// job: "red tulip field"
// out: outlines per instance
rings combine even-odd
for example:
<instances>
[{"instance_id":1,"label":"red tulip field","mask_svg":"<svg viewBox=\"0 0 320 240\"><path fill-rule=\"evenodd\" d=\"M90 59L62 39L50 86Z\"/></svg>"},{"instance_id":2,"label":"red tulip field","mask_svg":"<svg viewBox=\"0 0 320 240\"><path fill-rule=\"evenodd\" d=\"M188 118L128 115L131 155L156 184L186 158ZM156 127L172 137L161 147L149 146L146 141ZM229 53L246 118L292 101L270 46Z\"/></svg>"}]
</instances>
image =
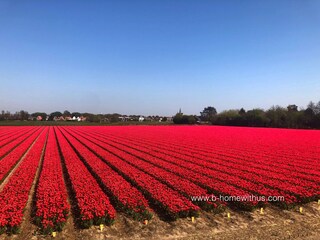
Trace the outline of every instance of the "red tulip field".
<instances>
[{"instance_id":1,"label":"red tulip field","mask_svg":"<svg viewBox=\"0 0 320 240\"><path fill-rule=\"evenodd\" d=\"M81 229L103 224L107 227L115 223L120 213L137 222L151 221L156 216L165 221L174 221L178 219L197 217L203 212L209 212L213 216L229 209L249 212L254 210L273 206L282 210L289 210L320 199L320 131L310 130L275 129L208 126L125 126L120 127L84 126L50 127L25 126L21 127L0 127L0 233L18 233L23 221L28 221L46 234L57 231L63 231L66 222L71 216ZM25 209L31 198L33 203L31 207L31 217L25 220Z\"/></svg>"}]
</instances>

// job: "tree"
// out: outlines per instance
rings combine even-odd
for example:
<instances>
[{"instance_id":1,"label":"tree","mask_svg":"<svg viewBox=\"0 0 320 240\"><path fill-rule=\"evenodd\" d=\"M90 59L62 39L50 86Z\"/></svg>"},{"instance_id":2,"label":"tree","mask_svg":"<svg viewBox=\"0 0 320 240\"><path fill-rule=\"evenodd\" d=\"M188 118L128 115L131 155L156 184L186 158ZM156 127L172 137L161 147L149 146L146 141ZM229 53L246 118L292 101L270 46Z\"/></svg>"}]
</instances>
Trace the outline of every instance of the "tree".
<instances>
[{"instance_id":1,"label":"tree","mask_svg":"<svg viewBox=\"0 0 320 240\"><path fill-rule=\"evenodd\" d=\"M115 123L120 121L121 114L117 113L112 113L114 114L108 114L104 116L109 119L107 120L111 122L111 123Z\"/></svg>"},{"instance_id":2,"label":"tree","mask_svg":"<svg viewBox=\"0 0 320 240\"><path fill-rule=\"evenodd\" d=\"M312 110L314 114L320 114L320 101L316 104L313 102L311 100L307 107L308 108Z\"/></svg>"},{"instance_id":3,"label":"tree","mask_svg":"<svg viewBox=\"0 0 320 240\"><path fill-rule=\"evenodd\" d=\"M246 113L245 109L243 108L242 107L239 111L239 115L244 116Z\"/></svg>"},{"instance_id":4,"label":"tree","mask_svg":"<svg viewBox=\"0 0 320 240\"><path fill-rule=\"evenodd\" d=\"M320 113L320 102L319 100L317 104L316 105L314 113L315 111L315 114L319 115Z\"/></svg>"},{"instance_id":5,"label":"tree","mask_svg":"<svg viewBox=\"0 0 320 240\"><path fill-rule=\"evenodd\" d=\"M32 113L31 116L35 118L39 116L41 116L43 122L44 121L45 121L47 117L47 113L41 112L34 112L36 113Z\"/></svg>"},{"instance_id":6,"label":"tree","mask_svg":"<svg viewBox=\"0 0 320 240\"><path fill-rule=\"evenodd\" d=\"M192 115L183 115L182 118L182 123L185 124L195 124L197 121L196 117Z\"/></svg>"},{"instance_id":7,"label":"tree","mask_svg":"<svg viewBox=\"0 0 320 240\"><path fill-rule=\"evenodd\" d=\"M173 122L176 124L183 124L183 113L180 112L176 114L173 118Z\"/></svg>"},{"instance_id":8,"label":"tree","mask_svg":"<svg viewBox=\"0 0 320 240\"><path fill-rule=\"evenodd\" d=\"M261 109L254 109L247 111L246 117L248 126L258 127L262 127L266 125L268 123L268 119L266 117L265 112Z\"/></svg>"},{"instance_id":9,"label":"tree","mask_svg":"<svg viewBox=\"0 0 320 240\"><path fill-rule=\"evenodd\" d=\"M80 117L81 115L81 113L77 112L73 112L72 114L72 118L73 116L77 117Z\"/></svg>"},{"instance_id":10,"label":"tree","mask_svg":"<svg viewBox=\"0 0 320 240\"><path fill-rule=\"evenodd\" d=\"M63 112L63 116L66 117L70 117L71 115L70 111L66 110Z\"/></svg>"},{"instance_id":11,"label":"tree","mask_svg":"<svg viewBox=\"0 0 320 240\"><path fill-rule=\"evenodd\" d=\"M214 117L217 113L216 109L214 107L210 106L207 107L206 106L202 112L200 112L200 119L203 121L212 121Z\"/></svg>"},{"instance_id":12,"label":"tree","mask_svg":"<svg viewBox=\"0 0 320 240\"><path fill-rule=\"evenodd\" d=\"M19 119L22 120L28 120L29 117L29 113L27 111L21 110L19 113Z\"/></svg>"},{"instance_id":13,"label":"tree","mask_svg":"<svg viewBox=\"0 0 320 240\"><path fill-rule=\"evenodd\" d=\"M53 111L50 115L50 116L55 117L61 117L62 115L62 113L58 111L54 112Z\"/></svg>"},{"instance_id":14,"label":"tree","mask_svg":"<svg viewBox=\"0 0 320 240\"><path fill-rule=\"evenodd\" d=\"M173 117L173 122L176 124L195 124L197 121L196 117L192 115L185 115L181 112L181 108L178 113Z\"/></svg>"},{"instance_id":15,"label":"tree","mask_svg":"<svg viewBox=\"0 0 320 240\"><path fill-rule=\"evenodd\" d=\"M281 128L287 127L287 111L286 109L279 106L272 106L266 113L266 115L269 120L269 126L276 127L283 127Z\"/></svg>"},{"instance_id":16,"label":"tree","mask_svg":"<svg viewBox=\"0 0 320 240\"><path fill-rule=\"evenodd\" d=\"M288 105L287 108L288 111L291 112L297 112L298 110L298 106L294 104L290 105Z\"/></svg>"},{"instance_id":17,"label":"tree","mask_svg":"<svg viewBox=\"0 0 320 240\"><path fill-rule=\"evenodd\" d=\"M240 110L227 110L217 114L217 115L212 122L213 124L222 125L241 126L246 125L245 122L245 113L244 113Z\"/></svg>"},{"instance_id":18,"label":"tree","mask_svg":"<svg viewBox=\"0 0 320 240\"><path fill-rule=\"evenodd\" d=\"M302 122L303 120L303 125L308 128L313 128L314 126L315 114L313 109L309 107L305 110L304 111L303 118Z\"/></svg>"}]
</instances>

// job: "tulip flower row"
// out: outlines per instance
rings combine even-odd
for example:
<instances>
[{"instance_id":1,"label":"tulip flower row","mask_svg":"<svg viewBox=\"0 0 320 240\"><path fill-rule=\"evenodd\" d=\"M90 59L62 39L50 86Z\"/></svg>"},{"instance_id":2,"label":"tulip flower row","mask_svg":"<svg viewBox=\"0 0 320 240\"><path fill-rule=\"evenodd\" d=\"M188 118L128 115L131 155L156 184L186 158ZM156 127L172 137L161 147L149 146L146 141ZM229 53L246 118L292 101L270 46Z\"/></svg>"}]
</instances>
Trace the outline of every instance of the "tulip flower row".
<instances>
[{"instance_id":1,"label":"tulip flower row","mask_svg":"<svg viewBox=\"0 0 320 240\"><path fill-rule=\"evenodd\" d=\"M267 162L267 157L261 156L256 159L252 154L251 156L251 151L242 151L248 154L241 158L239 157L243 155L240 151L235 154L232 153L232 149L223 149L223 151L218 147L212 146L210 151L203 150L199 151L199 148L193 150L195 144L177 145L177 143L169 140L170 141L163 142L163 140L157 138L149 141L145 139L141 140L137 139L133 136L131 136L131 140L139 145L143 142L144 145L153 146L149 148L155 151L159 151L159 149L169 150L170 152L189 157L192 162L195 157L209 161L213 159L219 158L224 161L228 160L229 164L248 165L256 169L261 169L273 173L273 172L281 174L289 175L296 174L296 175L291 177L291 180L295 179L295 177L301 178L310 181L319 181L320 179L317 175L320 176L319 169L320 171L320 165L313 166L314 169L304 169L305 164L299 165L299 172L296 171L297 165L293 168L289 166L291 161L287 160L285 165L284 163L277 163L276 159L279 158L274 158ZM126 139L130 139L130 136L121 136ZM310 173L311 174L315 175L310 177ZM283 158L282 154L280 158Z\"/></svg>"},{"instance_id":2,"label":"tulip flower row","mask_svg":"<svg viewBox=\"0 0 320 240\"><path fill-rule=\"evenodd\" d=\"M316 136L308 136L307 131L296 131L280 129L263 129L263 131L258 134L252 134L259 132L258 129L239 128L217 127L204 127L199 129L185 128L175 129L173 134L167 131L169 129L161 129L154 135L155 129L153 130L151 134L147 132L143 135L143 141L150 140L160 143L159 145L166 145L175 146L181 149L187 149L186 153L194 151L201 153L212 153L217 151L221 151L226 154L233 152L239 154L239 155L248 153L252 156L256 155L260 157L264 152L266 156L276 156L281 163L282 156L291 156L291 162L284 162L289 165L298 160L302 161L304 167L313 161L315 166L317 166L317 156L320 152L317 146L313 146L313 152L308 145L308 162L305 161L305 143L311 140L316 141ZM129 137L131 132L134 132L131 127L129 134L128 130L121 135L126 138ZM183 131L188 133L188 136L198 137L195 142L194 139L181 134ZM172 138L168 139L163 137L164 134L172 134ZM281 131L281 136L274 136L276 135L272 132ZM299 148L299 146L302 146L301 152L293 151ZM283 138L290 133L295 135L291 137ZM316 135L316 132L310 132L310 135ZM268 144L261 144L261 138L263 138L263 142ZM133 133L131 137L136 137ZM229 132L232 134L225 134Z\"/></svg>"},{"instance_id":3,"label":"tulip flower row","mask_svg":"<svg viewBox=\"0 0 320 240\"><path fill-rule=\"evenodd\" d=\"M104 142L103 139L98 142L103 142L107 144L103 146L108 150L130 164L139 169L152 176L158 180L172 188L188 198L192 196L206 196L210 195L207 190L197 185L190 180L181 177L171 173L171 172L148 162L149 161L143 161L149 157L141 152L136 152L143 154L138 157L136 155L132 155L132 152L128 153L131 149L122 145L118 145L112 141L112 143ZM207 210L211 210L217 212L223 210L224 203L218 202L197 202L194 204L199 204L201 208ZM86 134L87 137L91 134Z\"/></svg>"},{"instance_id":4,"label":"tulip flower row","mask_svg":"<svg viewBox=\"0 0 320 240\"><path fill-rule=\"evenodd\" d=\"M122 212L136 220L150 220L154 211L173 220L179 217L197 216L200 209L216 211L220 211L225 205L248 210L267 204L266 199L271 196L283 196L282 202L274 202L282 207L288 208L299 203L309 202L320 198L320 131L315 131L218 127L210 126L196 127L184 126L178 127L168 126L164 127L128 126L126 127L28 127L14 128L8 127L0 128L0 194L0 232L14 233L18 231L23 219L23 212L30 197L35 197L34 222L46 233L62 230L70 211L67 188L72 205L75 221L85 227L95 224L110 224L116 219L116 210ZM196 197L228 196L250 197L250 200L239 201L230 199L226 202L220 202L218 197L213 201L198 201ZM35 182L35 192L29 192Z\"/></svg>"},{"instance_id":5,"label":"tulip flower row","mask_svg":"<svg viewBox=\"0 0 320 240\"><path fill-rule=\"evenodd\" d=\"M246 190L238 187L238 185L234 186L229 183L225 183L225 179L212 178L201 173L194 172L192 169L188 169L180 166L175 163L172 163L164 161L163 160L153 156L148 157L142 153L140 154L136 150L135 154L146 161L148 161L152 164L155 164L160 167L166 170L171 172L172 178L174 175L178 175L184 178L197 183L199 185L209 190L209 193L212 193L221 195L225 195L232 196L230 195L247 196L252 195L252 192ZM241 208L246 209L251 209L259 205L259 202L254 199L252 202L230 202L230 204L234 204ZM92 142L93 141L102 146L106 149L108 149L108 145L101 139L92 138ZM119 157L122 153L118 151ZM86 134L87 137L90 134ZM121 148L125 148L122 145ZM126 158L123 155L122 158ZM131 156L129 160L132 160Z\"/></svg>"},{"instance_id":6,"label":"tulip flower row","mask_svg":"<svg viewBox=\"0 0 320 240\"><path fill-rule=\"evenodd\" d=\"M228 152L232 151L233 153L244 154L249 153L253 156L264 157L276 157L275 162L283 163L288 165L292 165L296 163L301 164L305 167L309 165L317 166L318 156L320 153L317 143L317 132L279 129L272 129L252 130L245 128L240 128L239 131L232 131L237 134L236 141L225 138L222 145L222 140L218 142L216 136L211 135L210 139L218 144L216 145L220 150L227 149L231 142L233 143L233 147ZM211 145L207 143L203 143L203 147L206 147L210 152ZM307 153L308 161L304 161ZM307 145L308 151L304 152ZM291 161L286 161L287 156ZM221 131L224 129L216 129ZM260 144L257 144L258 140ZM256 146L253 149L252 146Z\"/></svg>"},{"instance_id":7,"label":"tulip flower row","mask_svg":"<svg viewBox=\"0 0 320 240\"><path fill-rule=\"evenodd\" d=\"M79 158L75 152L59 130L57 130L56 133L63 159L64 164L67 172L68 178L69 183L72 190L73 198L77 206L79 216L78 216L78 221L82 226L86 228L92 226L93 224L97 225L102 224L111 224L114 220L116 213L108 198L104 193L100 187L97 182L86 167Z\"/></svg>"},{"instance_id":8,"label":"tulip flower row","mask_svg":"<svg viewBox=\"0 0 320 240\"><path fill-rule=\"evenodd\" d=\"M18 231L23 219L23 212L26 205L29 197L29 193L37 171L42 153L45 143L47 135L47 130L44 130L40 135L33 146L28 152L26 156L22 161L22 162L10 177L8 181L0 193L0 232L6 231L10 233L15 233Z\"/></svg>"},{"instance_id":9,"label":"tulip flower row","mask_svg":"<svg viewBox=\"0 0 320 240\"><path fill-rule=\"evenodd\" d=\"M8 140L7 138L0 149L0 159L2 158L11 151L15 148L20 144L22 143L35 132L37 131L37 128L33 128L27 132L24 132L24 133L11 136Z\"/></svg>"},{"instance_id":10,"label":"tulip flower row","mask_svg":"<svg viewBox=\"0 0 320 240\"><path fill-rule=\"evenodd\" d=\"M268 180L272 181L273 187L277 187L278 184L282 185L284 180L292 185L297 186L297 190L295 192L301 191L302 193L306 190L309 191L307 195L302 195L302 197L309 197L308 194L316 196L319 192L320 186L319 184L320 180L316 175L303 176L305 177L303 178L292 177L292 172L297 172L292 170L288 172L277 165L277 172L274 172L272 168L268 166L266 166L267 169L263 168L265 164L260 163L258 164L253 162L253 163L249 165L244 162L240 159L236 159L236 155L234 158L226 157L219 157L215 156L213 157L200 155L195 153L192 154L192 156L188 155L187 151L183 152L177 148L173 149L168 146L165 150L162 148L161 151L158 149L159 143L156 147L154 143L154 146L148 145L148 149L154 151L152 152L166 152L165 154L180 158L182 158L187 161L194 162L194 158L200 159L195 163L202 166L211 168L216 169L217 164L232 168L235 167L239 169L243 170L243 172L240 176L248 173L248 172L256 175L265 177ZM133 143L134 144L140 144L138 143ZM163 146L161 143L161 148ZM121 141L123 142L123 138ZM293 191L295 190L291 188Z\"/></svg>"},{"instance_id":11,"label":"tulip flower row","mask_svg":"<svg viewBox=\"0 0 320 240\"><path fill-rule=\"evenodd\" d=\"M53 127L50 127L43 162L42 168L38 182L36 193L36 204L35 221L37 225L41 228L44 233L49 233L53 231L58 231L62 230L63 226L65 225L70 208L70 206L67 200L67 193L65 185L63 178L63 174L59 154L58 147L54 132Z\"/></svg>"},{"instance_id":12,"label":"tulip flower row","mask_svg":"<svg viewBox=\"0 0 320 240\"><path fill-rule=\"evenodd\" d=\"M201 151L193 151L191 156L185 148L183 153L178 147L174 148L171 143L172 139L167 141L167 144L159 144L156 136L154 141L150 140L146 142L144 137L130 136L126 130L123 135L112 134L101 131L102 133L95 132L96 139L100 141L106 141L113 144L118 144L118 148L123 150L125 146L130 148L126 150L130 153L134 152L137 156L137 149L152 156L174 164L185 167L196 172L211 176L220 180L227 179L228 183L238 186L239 181L243 183L238 187L252 191L259 195L267 193L274 195L276 193L286 197L286 207L299 201L307 202L318 198L320 193L319 182L316 175L305 176L307 179L298 179L282 172L281 168L275 172L272 171L273 169L266 170L257 166L248 165L240 159L235 158L203 156ZM138 154L142 159L149 159L145 157ZM91 135L95 131L90 131Z\"/></svg>"},{"instance_id":13,"label":"tulip flower row","mask_svg":"<svg viewBox=\"0 0 320 240\"><path fill-rule=\"evenodd\" d=\"M32 132L32 134L25 137L24 136L24 140L19 139L21 140L19 141L24 141L13 151L12 151L3 158L0 161L1 161L0 174L0 181L1 183L8 174L9 174L12 169L19 161L30 147L38 136L42 129L37 129L36 131Z\"/></svg>"},{"instance_id":14,"label":"tulip flower row","mask_svg":"<svg viewBox=\"0 0 320 240\"><path fill-rule=\"evenodd\" d=\"M158 206L158 208L161 208L161 212L167 217L171 219L175 219L181 217L193 216L198 215L199 207L193 204L185 197L176 191L170 188L166 185L160 182L151 176L138 169L127 163L120 158L98 146L97 144L90 141L79 135L76 135L76 138L98 155L105 160L105 162L111 166L115 169L129 181L133 183L136 187L146 195L153 204Z\"/></svg>"},{"instance_id":15,"label":"tulip flower row","mask_svg":"<svg viewBox=\"0 0 320 240\"><path fill-rule=\"evenodd\" d=\"M279 179L290 182L293 184L309 187L318 188L316 185L315 180L317 180L317 176L310 176L311 169L309 175L299 173L296 168L292 169L288 169L285 167L278 164L272 166L271 164L265 164L268 162L258 161L260 160L252 161L244 161L244 158L240 158L236 155L228 156L209 156L211 155L204 156L193 154L193 156L204 160L210 163L219 164L224 164L230 166L235 166L238 168L244 169L246 171L251 171L261 174L263 173L268 176L275 179ZM299 179L291 176L294 174L299 174ZM188 156L184 157L192 161L192 157ZM246 159L251 159L248 155Z\"/></svg>"},{"instance_id":16,"label":"tulip flower row","mask_svg":"<svg viewBox=\"0 0 320 240\"><path fill-rule=\"evenodd\" d=\"M242 151L245 153L228 151L227 149L221 149L215 146L211 149L213 153L206 152L204 157L209 159L218 157L226 159L230 159L230 161L234 162L239 164L240 163L252 166L257 168L262 169L273 172L277 172L282 171L281 174L286 171L286 175L298 174L298 177L313 181L316 179L310 178L310 174L320 176L319 173L320 168L317 164L307 167L306 166L309 162L309 160L302 163L297 163L293 164L290 162L294 162L293 158L288 157L284 155L276 156L272 156L272 154L267 155L263 154L257 155L253 154L249 151ZM192 155L197 154L201 155L201 152L192 152L192 150L188 150ZM305 158L309 159L309 155L305 155ZM176 147L176 149L180 149L181 152L183 149ZM281 161L278 160L281 159Z\"/></svg>"},{"instance_id":17,"label":"tulip flower row","mask_svg":"<svg viewBox=\"0 0 320 240\"><path fill-rule=\"evenodd\" d=\"M16 128L10 126L8 127L9 126L5 127L3 125L0 129L0 140L3 140L1 139L6 138L6 136L17 131L17 129L14 129Z\"/></svg>"},{"instance_id":18,"label":"tulip flower row","mask_svg":"<svg viewBox=\"0 0 320 240\"><path fill-rule=\"evenodd\" d=\"M284 191L283 196L287 192L296 196L303 201L311 201L319 197L320 191L319 185L314 182L312 182L301 179L290 178L286 176L282 175L270 177L270 172L259 171L260 169L249 168L239 163L230 163L227 159L223 160L219 159L212 160L215 162L200 159L196 162L192 159L187 158L181 154L173 154L172 151L168 151L162 150L162 152L153 148L152 150L155 154L154 156L168 160L175 163L181 162L182 165L200 173L204 173L207 175L223 179L227 177L228 180L234 179L235 183L242 180L247 181L246 184L250 189L260 189L253 186L260 183L265 184L265 188L277 189L279 191ZM146 148L145 151L150 151L150 148ZM278 176L282 180L277 180ZM238 176L240 177L233 177Z\"/></svg>"},{"instance_id":19,"label":"tulip flower row","mask_svg":"<svg viewBox=\"0 0 320 240\"><path fill-rule=\"evenodd\" d=\"M245 137L244 139L238 140L234 138L227 139L218 135L218 137L212 136L212 141L199 141L195 142L189 139L189 141L185 141L183 145L177 144L180 139L172 139L175 141L168 141L164 142L163 139L153 138L152 141L159 141L170 146L176 146L177 149L186 150L186 154L194 152L201 154L203 153L207 156L213 154L218 154L222 156L237 156L237 159L241 158L249 162L255 162L263 159L264 165L268 165L266 163L273 168L282 168L291 171L293 167L298 167L300 171L306 173L304 174L309 175L311 170L317 169L317 175L319 175L320 165L319 167L318 160L319 150L315 151L310 150L310 146L306 146L305 142L309 141L317 138L314 136L310 136L310 138L303 140L306 134L306 132L297 131L293 139L299 138L299 141L294 141L287 137L286 139L280 138L281 141L276 141L279 137L275 139L272 133L273 129L266 129L263 135ZM258 145L254 142L258 138L265 137L264 141L268 143L264 145L260 144ZM248 144L243 143L251 140L250 139L254 140ZM304 146L305 147L297 152L300 146ZM306 147L308 147L308 152L304 151ZM286 130L282 130L286 136ZM200 152L198 146L202 147ZM307 157L309 161L305 161ZM316 145L314 148L318 149ZM280 148L279 145L283 145Z\"/></svg>"},{"instance_id":20,"label":"tulip flower row","mask_svg":"<svg viewBox=\"0 0 320 240\"><path fill-rule=\"evenodd\" d=\"M2 131L0 137L0 147L2 147L6 144L12 141L18 137L26 133L28 130L29 128L29 131L33 129L29 127L23 127L18 130L10 128L10 130L6 131Z\"/></svg>"},{"instance_id":21,"label":"tulip flower row","mask_svg":"<svg viewBox=\"0 0 320 240\"><path fill-rule=\"evenodd\" d=\"M59 128L65 136L72 145L78 152L81 157L88 168L97 179L99 183L103 186L104 190L110 195L116 205L117 209L121 210L132 217L137 220L150 220L152 217L152 212L149 207L147 200L143 197L142 193L135 188L120 175L106 164L99 158L83 145L75 138L64 130L65 129Z\"/></svg>"}]
</instances>

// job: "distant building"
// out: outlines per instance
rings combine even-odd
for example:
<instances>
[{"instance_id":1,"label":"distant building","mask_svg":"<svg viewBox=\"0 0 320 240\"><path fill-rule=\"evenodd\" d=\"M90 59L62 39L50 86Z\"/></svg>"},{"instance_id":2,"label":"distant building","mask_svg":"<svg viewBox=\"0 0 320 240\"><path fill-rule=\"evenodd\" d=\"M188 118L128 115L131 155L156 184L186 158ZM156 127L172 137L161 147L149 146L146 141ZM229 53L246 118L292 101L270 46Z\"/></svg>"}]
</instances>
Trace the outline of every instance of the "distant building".
<instances>
[{"instance_id":1,"label":"distant building","mask_svg":"<svg viewBox=\"0 0 320 240\"><path fill-rule=\"evenodd\" d=\"M133 119L127 116L122 116L118 118L122 121L128 121Z\"/></svg>"},{"instance_id":2,"label":"distant building","mask_svg":"<svg viewBox=\"0 0 320 240\"><path fill-rule=\"evenodd\" d=\"M66 120L71 121L78 121L78 122L82 121L86 121L86 117L82 116L78 117L73 116L72 118L70 117L66 118Z\"/></svg>"},{"instance_id":3,"label":"distant building","mask_svg":"<svg viewBox=\"0 0 320 240\"><path fill-rule=\"evenodd\" d=\"M52 119L55 121L65 121L66 120L63 116L57 117L59 116L56 116Z\"/></svg>"},{"instance_id":4,"label":"distant building","mask_svg":"<svg viewBox=\"0 0 320 240\"><path fill-rule=\"evenodd\" d=\"M140 116L139 118L139 122L142 122L146 119L144 117Z\"/></svg>"}]
</instances>

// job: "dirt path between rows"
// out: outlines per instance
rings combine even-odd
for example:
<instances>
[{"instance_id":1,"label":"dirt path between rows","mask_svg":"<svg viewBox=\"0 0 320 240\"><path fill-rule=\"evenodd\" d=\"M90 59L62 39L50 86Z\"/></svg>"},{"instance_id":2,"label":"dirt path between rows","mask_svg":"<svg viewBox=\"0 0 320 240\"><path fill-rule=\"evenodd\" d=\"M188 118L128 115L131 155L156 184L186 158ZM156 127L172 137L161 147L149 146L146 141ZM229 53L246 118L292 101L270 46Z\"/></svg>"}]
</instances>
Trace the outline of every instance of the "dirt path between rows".
<instances>
[{"instance_id":1,"label":"dirt path between rows","mask_svg":"<svg viewBox=\"0 0 320 240\"><path fill-rule=\"evenodd\" d=\"M169 240L173 239L186 240L219 239L223 240L232 239L272 239L276 240L281 239L296 239L313 240L320 239L320 205L316 202L303 205L303 213L301 214L297 208L290 210L282 210L276 207L271 206L265 209L263 216L258 210L251 212L235 212L230 210L231 216L230 220L226 216L226 212L217 214L202 212L199 218L193 223L188 219L179 219L174 222L167 222L161 221L156 215L147 226L126 217L119 213L113 226L107 227L101 232L97 226L82 230L74 227L72 218L69 218L68 223L62 232L58 232L56 239L80 239L84 240L113 239L160 239ZM48 239L52 239L52 236L33 235L33 232L25 232L35 228L23 228L20 234L12 236L6 236L2 235L0 239L14 239L21 240L32 239L37 240Z\"/></svg>"}]
</instances>

